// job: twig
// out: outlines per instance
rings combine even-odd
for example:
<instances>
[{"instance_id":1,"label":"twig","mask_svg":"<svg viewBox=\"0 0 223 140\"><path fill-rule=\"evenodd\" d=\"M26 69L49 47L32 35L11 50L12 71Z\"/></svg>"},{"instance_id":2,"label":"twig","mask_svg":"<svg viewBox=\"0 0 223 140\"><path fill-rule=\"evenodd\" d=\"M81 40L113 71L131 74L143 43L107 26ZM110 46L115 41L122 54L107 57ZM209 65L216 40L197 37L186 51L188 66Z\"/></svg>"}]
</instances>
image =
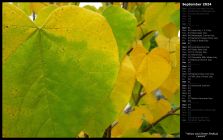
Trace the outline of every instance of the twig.
<instances>
[{"instance_id":1,"label":"twig","mask_svg":"<svg viewBox=\"0 0 223 140\"><path fill-rule=\"evenodd\" d=\"M151 31L150 31L143 35L140 39L141 40L142 40L155 31L153 30Z\"/></svg>"},{"instance_id":2,"label":"twig","mask_svg":"<svg viewBox=\"0 0 223 140\"><path fill-rule=\"evenodd\" d=\"M139 102L142 97L146 95L146 92L140 92L139 96L138 97L135 102L135 105L138 105Z\"/></svg>"},{"instance_id":3,"label":"twig","mask_svg":"<svg viewBox=\"0 0 223 140\"><path fill-rule=\"evenodd\" d=\"M127 53L127 55L129 55L133 49L132 47Z\"/></svg>"},{"instance_id":4,"label":"twig","mask_svg":"<svg viewBox=\"0 0 223 140\"><path fill-rule=\"evenodd\" d=\"M150 125L143 130L141 131L144 132L148 131L156 125L161 121L171 115L179 115L174 113L180 109L180 107L178 107L176 108L171 110L166 114L159 119L155 122Z\"/></svg>"},{"instance_id":5,"label":"twig","mask_svg":"<svg viewBox=\"0 0 223 140\"><path fill-rule=\"evenodd\" d=\"M137 25L137 27L141 26L145 21L144 19L142 22Z\"/></svg>"}]
</instances>

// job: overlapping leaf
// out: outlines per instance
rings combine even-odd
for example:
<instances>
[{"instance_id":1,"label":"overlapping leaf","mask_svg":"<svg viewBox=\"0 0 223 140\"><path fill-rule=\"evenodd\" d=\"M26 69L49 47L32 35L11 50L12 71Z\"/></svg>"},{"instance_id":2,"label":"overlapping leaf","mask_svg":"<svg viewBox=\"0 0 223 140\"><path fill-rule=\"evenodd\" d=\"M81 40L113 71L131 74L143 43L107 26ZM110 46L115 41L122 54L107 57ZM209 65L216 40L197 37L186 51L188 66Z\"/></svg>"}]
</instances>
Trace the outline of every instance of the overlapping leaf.
<instances>
[{"instance_id":1,"label":"overlapping leaf","mask_svg":"<svg viewBox=\"0 0 223 140\"><path fill-rule=\"evenodd\" d=\"M129 12L122 8L114 6L110 6L103 12L103 16L106 18L110 25L112 29L116 39L118 45L120 61L122 61L123 57L132 46L133 41L135 40L136 34L136 26L137 22L135 17Z\"/></svg>"},{"instance_id":2,"label":"overlapping leaf","mask_svg":"<svg viewBox=\"0 0 223 140\"><path fill-rule=\"evenodd\" d=\"M120 137L124 135L130 131L132 129L138 130L142 123L143 119L143 117L150 121L154 120L153 119L153 116L152 116L150 111L146 108L142 106L138 107L135 107L133 111L128 114L124 114L124 113L120 116L118 120L118 124L112 129L112 137Z\"/></svg>"},{"instance_id":3,"label":"overlapping leaf","mask_svg":"<svg viewBox=\"0 0 223 140\"><path fill-rule=\"evenodd\" d=\"M143 62L142 61L148 52L143 46L142 42L138 40L134 45L132 52L130 54L130 59L131 59L133 66L134 64L135 69L138 69L139 65Z\"/></svg>"},{"instance_id":4,"label":"overlapping leaf","mask_svg":"<svg viewBox=\"0 0 223 140\"><path fill-rule=\"evenodd\" d=\"M150 4L146 10L145 15L145 23L144 25L147 30L147 31L156 30L160 30L163 26L167 24L171 21L171 17L174 12L178 9L176 5L179 5L179 2L178 4L172 3L163 3L153 2L155 3L150 3Z\"/></svg>"},{"instance_id":5,"label":"overlapping leaf","mask_svg":"<svg viewBox=\"0 0 223 140\"><path fill-rule=\"evenodd\" d=\"M169 34L168 36L166 33L166 36L162 34L159 35L156 40L157 40L158 44L159 47L163 48L169 52L170 56L170 60L172 69L168 77L165 81L161 86L160 89L161 89L164 96L168 99L170 99L179 87L180 85L180 47L179 43L180 43L179 39L177 36L175 28L166 28L166 29L169 33L172 32L172 35Z\"/></svg>"},{"instance_id":6,"label":"overlapping leaf","mask_svg":"<svg viewBox=\"0 0 223 140\"><path fill-rule=\"evenodd\" d=\"M117 113L123 112L124 108L127 104L129 101L132 94L132 92L136 78L135 75L135 69L130 60L128 56L125 56L121 64L121 65L117 80L114 86L113 90L111 94L111 98L114 105L116 109Z\"/></svg>"},{"instance_id":7,"label":"overlapping leaf","mask_svg":"<svg viewBox=\"0 0 223 140\"><path fill-rule=\"evenodd\" d=\"M51 6L47 6L43 8L39 11L38 15L34 22L38 25L37 26L41 27L44 23L48 17L51 12L57 8L59 8L55 5L49 5Z\"/></svg>"},{"instance_id":8,"label":"overlapping leaf","mask_svg":"<svg viewBox=\"0 0 223 140\"><path fill-rule=\"evenodd\" d=\"M149 93L153 91L159 87L167 78L171 70L171 66L168 61L164 58L163 57L164 54L163 53L161 57L158 53L152 53L152 52L145 56L142 62L137 70L136 76L138 81L141 82L145 89L147 93ZM168 52L166 55L168 56ZM158 50L157 52L159 52Z\"/></svg>"},{"instance_id":9,"label":"overlapping leaf","mask_svg":"<svg viewBox=\"0 0 223 140\"><path fill-rule=\"evenodd\" d=\"M167 114L171 109L171 105L168 101L164 99L160 99L158 100L153 93L149 93L151 94L146 94L142 99L140 102L141 105L142 103L145 107L146 108L150 111L152 116L153 116L153 120L148 120L148 119L146 120L150 123L148 124L153 124L155 122L163 116Z\"/></svg>"}]
</instances>

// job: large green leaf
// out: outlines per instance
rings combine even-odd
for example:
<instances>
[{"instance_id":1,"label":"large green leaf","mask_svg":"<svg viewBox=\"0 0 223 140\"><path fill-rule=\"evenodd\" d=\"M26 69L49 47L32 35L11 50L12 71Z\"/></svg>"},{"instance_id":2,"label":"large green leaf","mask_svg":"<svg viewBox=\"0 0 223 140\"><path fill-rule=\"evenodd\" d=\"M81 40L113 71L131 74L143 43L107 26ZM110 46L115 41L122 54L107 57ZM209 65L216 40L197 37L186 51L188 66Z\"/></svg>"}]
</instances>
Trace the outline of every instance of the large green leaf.
<instances>
[{"instance_id":1,"label":"large green leaf","mask_svg":"<svg viewBox=\"0 0 223 140\"><path fill-rule=\"evenodd\" d=\"M110 25L116 38L117 43L118 45L120 61L121 62L124 56L127 52L132 46L133 41L135 40L136 34L136 27L137 21L134 15L129 12L126 10L120 7L113 6L109 6L103 13L103 16L106 18Z\"/></svg>"},{"instance_id":2,"label":"large green leaf","mask_svg":"<svg viewBox=\"0 0 223 140\"><path fill-rule=\"evenodd\" d=\"M112 123L115 115L113 107L109 97L118 73L119 65L117 45L112 30L109 25L103 17L96 13L85 9L74 6L66 6L58 8L51 13L42 28L36 27L21 10L10 4L3 4L3 56L4 60L3 69L3 137L76 137L81 130L87 132L91 137L102 136L105 128Z\"/></svg>"}]
</instances>

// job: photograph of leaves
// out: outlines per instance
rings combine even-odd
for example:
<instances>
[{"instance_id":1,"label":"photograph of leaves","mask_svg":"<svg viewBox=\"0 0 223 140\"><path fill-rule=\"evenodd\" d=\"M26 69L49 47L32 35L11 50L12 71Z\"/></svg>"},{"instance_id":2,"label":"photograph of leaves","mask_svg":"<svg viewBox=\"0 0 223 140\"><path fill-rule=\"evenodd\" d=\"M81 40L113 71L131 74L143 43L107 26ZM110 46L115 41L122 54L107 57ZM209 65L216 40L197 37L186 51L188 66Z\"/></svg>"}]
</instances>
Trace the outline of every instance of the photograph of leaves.
<instances>
[{"instance_id":1,"label":"photograph of leaves","mask_svg":"<svg viewBox=\"0 0 223 140\"><path fill-rule=\"evenodd\" d=\"M180 4L175 2L84 2L3 2L2 7L2 47L3 55L2 60L3 100L3 118L2 123L3 137L24 137L77 138L88 137L113 138L122 137L172 138L180 137L180 16Z\"/></svg>"}]
</instances>

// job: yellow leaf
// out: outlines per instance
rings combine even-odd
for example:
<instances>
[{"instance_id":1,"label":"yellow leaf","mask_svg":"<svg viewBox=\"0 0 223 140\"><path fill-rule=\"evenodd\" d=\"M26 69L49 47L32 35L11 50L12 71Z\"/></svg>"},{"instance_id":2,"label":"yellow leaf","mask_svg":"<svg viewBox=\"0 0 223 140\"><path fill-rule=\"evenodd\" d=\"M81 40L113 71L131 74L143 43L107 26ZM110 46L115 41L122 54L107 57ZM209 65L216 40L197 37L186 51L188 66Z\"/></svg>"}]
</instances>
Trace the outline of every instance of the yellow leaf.
<instances>
[{"instance_id":1,"label":"yellow leaf","mask_svg":"<svg viewBox=\"0 0 223 140\"><path fill-rule=\"evenodd\" d=\"M172 63L176 64L175 65L172 69L170 73L170 74L166 80L161 86L160 88L164 96L168 99L170 99L179 88L180 86L180 47L178 44L176 47L176 50L174 54L170 54L172 55Z\"/></svg>"},{"instance_id":2,"label":"yellow leaf","mask_svg":"<svg viewBox=\"0 0 223 140\"><path fill-rule=\"evenodd\" d=\"M170 99L179 88L180 85L180 81L178 80L178 76L176 72L172 71L171 72L169 76L166 81L162 84L160 88L162 92L163 95L168 99Z\"/></svg>"},{"instance_id":3,"label":"yellow leaf","mask_svg":"<svg viewBox=\"0 0 223 140\"><path fill-rule=\"evenodd\" d=\"M159 87L167 78L171 70L171 67L167 60L162 57L158 55L153 54L149 54L145 56L142 62L137 70L136 75L137 79L144 87L147 93L149 93L153 91Z\"/></svg>"},{"instance_id":4,"label":"yellow leaf","mask_svg":"<svg viewBox=\"0 0 223 140\"><path fill-rule=\"evenodd\" d=\"M125 56L121 64L121 67L119 71L119 74L112 92L110 96L113 103L118 113L122 112L124 108L130 100L131 96L135 81L135 70L128 56Z\"/></svg>"},{"instance_id":5,"label":"yellow leaf","mask_svg":"<svg viewBox=\"0 0 223 140\"><path fill-rule=\"evenodd\" d=\"M148 31L155 30L159 30L165 25L170 22L171 15L177 10L175 3L171 2L172 3L168 3L152 2L154 3L150 3L148 8L146 9L145 14L145 27L146 27Z\"/></svg>"},{"instance_id":6,"label":"yellow leaf","mask_svg":"<svg viewBox=\"0 0 223 140\"><path fill-rule=\"evenodd\" d=\"M156 38L156 42L157 41L159 47L164 48L169 51L170 55L171 65L172 63L172 69L169 76L168 77L165 82L164 81L160 88L164 96L168 99L170 99L174 93L175 93L178 88L179 90L180 82L180 42L178 37L167 38L167 37L161 34Z\"/></svg>"},{"instance_id":7,"label":"yellow leaf","mask_svg":"<svg viewBox=\"0 0 223 140\"><path fill-rule=\"evenodd\" d=\"M169 52L165 49L161 47L157 47L153 49L150 53L150 55L156 55L160 56L166 60L166 61L170 63L170 57Z\"/></svg>"},{"instance_id":8,"label":"yellow leaf","mask_svg":"<svg viewBox=\"0 0 223 140\"><path fill-rule=\"evenodd\" d=\"M135 106L134 111L130 112L130 114L124 114L120 115L119 119L118 120L118 124L113 128L112 129L112 137L120 137L128 131L128 130L133 129L139 129L142 123L142 119L143 117L150 121L153 121L153 116L152 116L150 111L146 108L143 106L139 106L141 107L136 107Z\"/></svg>"},{"instance_id":9,"label":"yellow leaf","mask_svg":"<svg viewBox=\"0 0 223 140\"><path fill-rule=\"evenodd\" d=\"M31 2L30 4L30 8L32 12L34 12L38 14L39 11L46 6L49 6L51 4L47 2Z\"/></svg>"},{"instance_id":10,"label":"yellow leaf","mask_svg":"<svg viewBox=\"0 0 223 140\"><path fill-rule=\"evenodd\" d=\"M170 56L172 67L176 67L177 63L178 63L177 60L176 51L178 51L177 49L179 46L180 41L178 37L168 38L165 36L161 34L156 38L156 41L159 47L161 47L167 49L170 54Z\"/></svg>"},{"instance_id":11,"label":"yellow leaf","mask_svg":"<svg viewBox=\"0 0 223 140\"><path fill-rule=\"evenodd\" d=\"M167 37L171 39L171 38L179 36L178 35L178 30L175 24L171 23L169 23L165 25L162 29L163 34Z\"/></svg>"},{"instance_id":12,"label":"yellow leaf","mask_svg":"<svg viewBox=\"0 0 223 140\"><path fill-rule=\"evenodd\" d=\"M132 62L132 63L134 66L136 70L137 70L143 59L146 55L148 51L143 47L142 41L138 40L135 44L135 45L131 53L130 54L130 58Z\"/></svg>"},{"instance_id":13,"label":"yellow leaf","mask_svg":"<svg viewBox=\"0 0 223 140\"><path fill-rule=\"evenodd\" d=\"M151 113L153 117L153 122L149 122L152 123L153 123L163 116L171 110L171 106L169 102L167 100L163 99L157 100L157 99L153 93L148 93L150 94L146 94L141 100L143 100L140 102L143 102L147 108Z\"/></svg>"}]
</instances>

